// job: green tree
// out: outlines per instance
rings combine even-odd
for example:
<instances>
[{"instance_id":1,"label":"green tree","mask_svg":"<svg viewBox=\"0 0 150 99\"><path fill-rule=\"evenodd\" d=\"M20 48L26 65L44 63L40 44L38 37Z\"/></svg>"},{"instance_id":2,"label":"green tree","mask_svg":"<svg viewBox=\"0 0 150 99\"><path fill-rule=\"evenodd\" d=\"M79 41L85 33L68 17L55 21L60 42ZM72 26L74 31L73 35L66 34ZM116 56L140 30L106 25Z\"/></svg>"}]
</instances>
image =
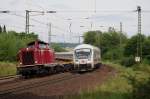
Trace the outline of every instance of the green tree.
<instances>
[{"instance_id":1,"label":"green tree","mask_svg":"<svg viewBox=\"0 0 150 99\"><path fill-rule=\"evenodd\" d=\"M26 37L21 38L22 34L21 33L17 33L14 31L8 31L8 33L1 33L0 36L0 61L16 61L16 57L19 50L21 48L25 47L28 42L29 44L29 42L34 40L38 38L34 38L34 36L32 37L33 36L29 37L28 36L25 38ZM26 36L27 35L29 34L24 35ZM33 33L32 35L34 35Z\"/></svg>"},{"instance_id":2,"label":"green tree","mask_svg":"<svg viewBox=\"0 0 150 99\"><path fill-rule=\"evenodd\" d=\"M140 35L140 34L131 37L126 44L125 46L124 54L125 56L136 56L137 53L137 47L138 47L138 49L140 49L140 46L137 46L137 44L139 45L139 43L136 42L139 41L139 36L141 36L141 44L143 45L145 43L146 44L145 40L146 40L146 38L145 35ZM145 49L146 48L145 45L142 47L142 52L144 52L145 51ZM140 51L140 50L139 50ZM143 53L142 54L143 54Z\"/></svg>"},{"instance_id":3,"label":"green tree","mask_svg":"<svg viewBox=\"0 0 150 99\"><path fill-rule=\"evenodd\" d=\"M85 43L97 46L98 47L101 49L102 57L108 59L120 59L118 58L123 57L123 52L124 46L127 41L127 36L122 33L116 32L114 28L109 28L108 32L101 33L103 32L99 31L90 31L85 33L84 36L84 43ZM117 48L117 52L116 50Z\"/></svg>"},{"instance_id":4,"label":"green tree","mask_svg":"<svg viewBox=\"0 0 150 99\"><path fill-rule=\"evenodd\" d=\"M62 52L67 51L58 44L54 43L54 45L53 43L51 47L57 52Z\"/></svg>"},{"instance_id":5,"label":"green tree","mask_svg":"<svg viewBox=\"0 0 150 99\"><path fill-rule=\"evenodd\" d=\"M96 41L96 31L89 31L85 33L84 34L84 43L94 45Z\"/></svg>"},{"instance_id":6,"label":"green tree","mask_svg":"<svg viewBox=\"0 0 150 99\"><path fill-rule=\"evenodd\" d=\"M0 24L0 33L2 33L2 28Z\"/></svg>"},{"instance_id":7,"label":"green tree","mask_svg":"<svg viewBox=\"0 0 150 99\"><path fill-rule=\"evenodd\" d=\"M6 26L4 24L3 31L5 34L6 32Z\"/></svg>"},{"instance_id":8,"label":"green tree","mask_svg":"<svg viewBox=\"0 0 150 99\"><path fill-rule=\"evenodd\" d=\"M126 35L122 34L121 34L118 32L112 31L111 33L110 31L108 32L103 33L101 47L102 45L102 51L103 55L102 53L103 58L114 60L115 59L121 59L119 58L123 57L123 53L124 45L127 40L127 39ZM121 39L121 44L120 42Z\"/></svg>"}]
</instances>

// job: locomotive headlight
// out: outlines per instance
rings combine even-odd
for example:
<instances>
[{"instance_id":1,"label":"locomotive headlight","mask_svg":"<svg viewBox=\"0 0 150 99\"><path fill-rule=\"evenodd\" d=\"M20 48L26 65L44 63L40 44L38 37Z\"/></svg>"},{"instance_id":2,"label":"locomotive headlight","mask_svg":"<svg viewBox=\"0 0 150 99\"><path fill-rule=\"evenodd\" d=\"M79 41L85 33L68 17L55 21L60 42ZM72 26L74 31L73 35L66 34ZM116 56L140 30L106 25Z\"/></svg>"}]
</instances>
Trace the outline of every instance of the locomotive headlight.
<instances>
[{"instance_id":1,"label":"locomotive headlight","mask_svg":"<svg viewBox=\"0 0 150 99\"><path fill-rule=\"evenodd\" d=\"M88 61L90 61L90 58L88 58Z\"/></svg>"},{"instance_id":2,"label":"locomotive headlight","mask_svg":"<svg viewBox=\"0 0 150 99\"><path fill-rule=\"evenodd\" d=\"M20 65L22 65L22 62L20 62Z\"/></svg>"},{"instance_id":3,"label":"locomotive headlight","mask_svg":"<svg viewBox=\"0 0 150 99\"><path fill-rule=\"evenodd\" d=\"M37 63L37 61L34 62Z\"/></svg>"}]
</instances>

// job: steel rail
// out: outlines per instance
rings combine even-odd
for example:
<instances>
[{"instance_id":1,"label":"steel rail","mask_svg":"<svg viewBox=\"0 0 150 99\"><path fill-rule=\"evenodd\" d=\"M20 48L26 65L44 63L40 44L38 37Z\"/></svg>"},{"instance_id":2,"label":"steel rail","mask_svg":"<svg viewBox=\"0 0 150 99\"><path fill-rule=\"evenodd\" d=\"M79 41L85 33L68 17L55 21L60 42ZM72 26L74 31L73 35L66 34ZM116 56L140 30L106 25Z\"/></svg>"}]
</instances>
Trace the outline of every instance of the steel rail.
<instances>
[{"instance_id":1,"label":"steel rail","mask_svg":"<svg viewBox=\"0 0 150 99\"><path fill-rule=\"evenodd\" d=\"M10 95L16 92L19 92L24 91L30 89L32 89L43 86L50 85L58 83L63 83L61 82L65 81L75 78L79 77L80 74L75 74L71 75L67 75L62 77L60 77L53 79L45 81L36 82L28 84L23 85L18 87L12 88L6 89L8 90L0 91L0 97L7 97L5 96Z\"/></svg>"},{"instance_id":2,"label":"steel rail","mask_svg":"<svg viewBox=\"0 0 150 99\"><path fill-rule=\"evenodd\" d=\"M4 76L0 77L0 81L3 80L9 79L16 78L20 77L20 75L10 75L8 76Z\"/></svg>"}]
</instances>

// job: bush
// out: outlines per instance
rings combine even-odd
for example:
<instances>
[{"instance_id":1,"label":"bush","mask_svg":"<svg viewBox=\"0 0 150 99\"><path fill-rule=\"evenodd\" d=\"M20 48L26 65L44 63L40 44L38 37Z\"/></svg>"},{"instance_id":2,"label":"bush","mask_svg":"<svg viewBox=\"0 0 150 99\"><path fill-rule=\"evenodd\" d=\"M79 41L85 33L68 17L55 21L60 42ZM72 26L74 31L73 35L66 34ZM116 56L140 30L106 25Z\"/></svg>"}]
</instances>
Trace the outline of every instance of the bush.
<instances>
[{"instance_id":1,"label":"bush","mask_svg":"<svg viewBox=\"0 0 150 99\"><path fill-rule=\"evenodd\" d=\"M142 83L141 85L141 83L137 85L136 84L133 90L133 98L136 99L150 99L150 93L149 95L150 91L150 78L149 81L145 82L147 83Z\"/></svg>"},{"instance_id":2,"label":"bush","mask_svg":"<svg viewBox=\"0 0 150 99\"><path fill-rule=\"evenodd\" d=\"M144 57L142 61L142 63L147 64L149 64L150 66L150 55L148 55Z\"/></svg>"},{"instance_id":3,"label":"bush","mask_svg":"<svg viewBox=\"0 0 150 99\"><path fill-rule=\"evenodd\" d=\"M133 87L132 95L133 99L150 99L150 93L149 95L150 91L150 77L148 78L147 79L146 74L144 75L145 77L142 76L143 72L136 74L136 76L134 77L130 77L129 82L130 80L131 84Z\"/></svg>"},{"instance_id":4,"label":"bush","mask_svg":"<svg viewBox=\"0 0 150 99\"><path fill-rule=\"evenodd\" d=\"M9 32L7 33L1 33L0 36L0 61L9 61L11 62L16 61L17 52L18 52L20 48L25 47L25 46L27 43L36 39L36 37L34 37L34 34L28 34L22 35L22 33Z\"/></svg>"},{"instance_id":5,"label":"bush","mask_svg":"<svg viewBox=\"0 0 150 99\"><path fill-rule=\"evenodd\" d=\"M120 49L114 48L115 49L111 49L104 54L103 54L102 58L104 59L113 61L113 62L117 60L121 60L119 59L123 57L122 55L122 51Z\"/></svg>"},{"instance_id":6,"label":"bush","mask_svg":"<svg viewBox=\"0 0 150 99\"><path fill-rule=\"evenodd\" d=\"M58 44L52 44L51 48L52 47L56 52L65 52L66 50Z\"/></svg>"},{"instance_id":7,"label":"bush","mask_svg":"<svg viewBox=\"0 0 150 99\"><path fill-rule=\"evenodd\" d=\"M135 63L136 65L136 63L133 56L129 56L131 57L126 57L122 59L120 63L121 63L121 65L128 67L133 66Z\"/></svg>"}]
</instances>

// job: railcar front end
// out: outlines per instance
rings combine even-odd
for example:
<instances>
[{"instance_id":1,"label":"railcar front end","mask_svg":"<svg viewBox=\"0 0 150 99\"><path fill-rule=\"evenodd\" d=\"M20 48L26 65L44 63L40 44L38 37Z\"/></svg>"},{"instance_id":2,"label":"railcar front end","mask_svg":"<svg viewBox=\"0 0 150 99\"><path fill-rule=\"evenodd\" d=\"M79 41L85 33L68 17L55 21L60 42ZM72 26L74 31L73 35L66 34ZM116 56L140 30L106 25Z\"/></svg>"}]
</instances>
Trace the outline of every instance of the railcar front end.
<instances>
[{"instance_id":1,"label":"railcar front end","mask_svg":"<svg viewBox=\"0 0 150 99\"><path fill-rule=\"evenodd\" d=\"M73 54L74 62L74 67L75 71L87 71L92 70L98 66L100 62L100 53L99 49L91 45L85 44L80 44L82 45L78 45L74 50L74 56Z\"/></svg>"},{"instance_id":2,"label":"railcar front end","mask_svg":"<svg viewBox=\"0 0 150 99\"><path fill-rule=\"evenodd\" d=\"M83 48L81 49L76 49L74 52L74 66L75 70L80 71L85 71L90 70L95 67L93 66L92 53L92 49L88 48Z\"/></svg>"}]
</instances>

